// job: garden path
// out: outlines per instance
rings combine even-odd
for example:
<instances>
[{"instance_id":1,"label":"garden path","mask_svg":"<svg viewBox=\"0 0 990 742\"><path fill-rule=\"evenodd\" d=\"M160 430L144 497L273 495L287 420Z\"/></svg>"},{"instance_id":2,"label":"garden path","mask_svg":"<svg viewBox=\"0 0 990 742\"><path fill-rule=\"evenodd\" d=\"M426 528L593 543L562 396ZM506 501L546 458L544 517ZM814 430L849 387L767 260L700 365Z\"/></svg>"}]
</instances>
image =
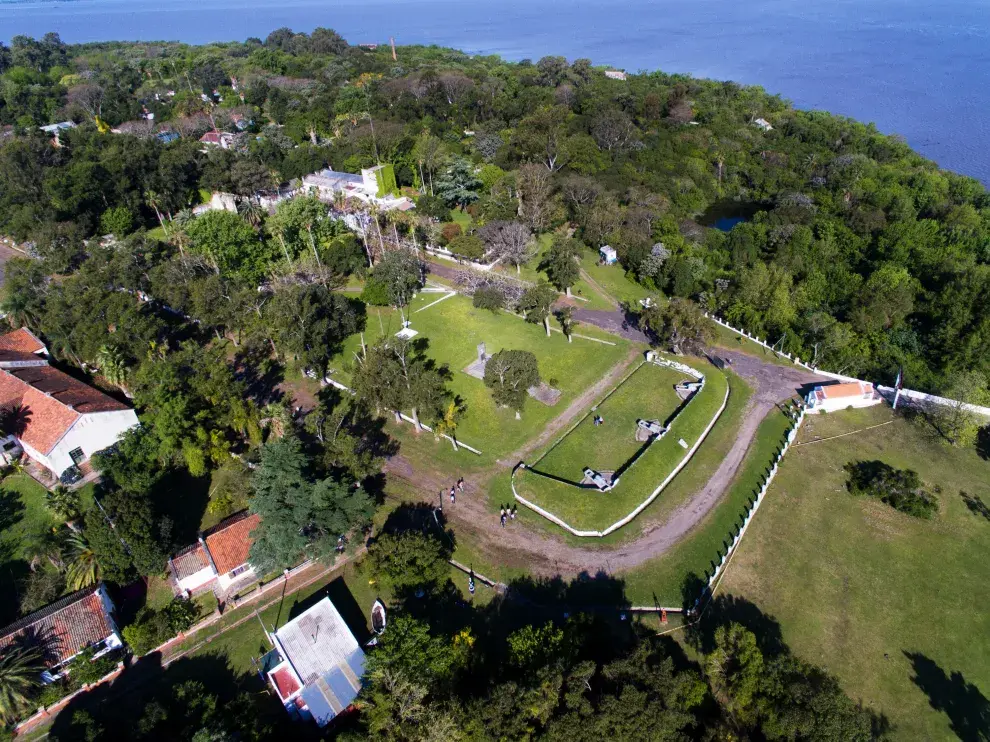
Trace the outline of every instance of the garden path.
<instances>
[{"instance_id":1,"label":"garden path","mask_svg":"<svg viewBox=\"0 0 990 742\"><path fill-rule=\"evenodd\" d=\"M720 501L735 477L763 419L773 407L800 392L806 384L826 380L800 369L774 365L738 351L718 349L718 354L730 361L732 369L755 389L746 407L731 449L703 487L662 522L649 522L649 514L642 516L646 524L639 536L624 544L607 547L592 539L580 546L531 527L518 520L511 521L502 529L498 516L489 511L484 494L491 476L502 474L526 455L544 445L612 383L620 378L630 359L616 365L609 376L577 398L538 438L499 462L497 467L468 478L466 491L453 506L445 505L444 512L455 534L467 538L487 561L539 575L568 577L585 572L592 574L602 571L610 573L631 569L663 554L689 534ZM437 492L450 486L449 478L441 480L435 472L417 470L409 462L398 455L387 463L385 470L423 489L424 500L433 502Z\"/></svg>"}]
</instances>

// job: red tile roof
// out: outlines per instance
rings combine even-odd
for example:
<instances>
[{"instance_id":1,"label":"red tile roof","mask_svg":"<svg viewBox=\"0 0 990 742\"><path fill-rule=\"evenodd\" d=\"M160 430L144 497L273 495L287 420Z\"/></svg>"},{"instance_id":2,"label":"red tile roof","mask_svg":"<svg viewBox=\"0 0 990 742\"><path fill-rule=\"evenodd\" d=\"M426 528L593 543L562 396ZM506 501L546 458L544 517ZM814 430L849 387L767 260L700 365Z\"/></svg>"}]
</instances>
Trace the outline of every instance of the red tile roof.
<instances>
[{"instance_id":1,"label":"red tile roof","mask_svg":"<svg viewBox=\"0 0 990 742\"><path fill-rule=\"evenodd\" d=\"M225 520L209 531L204 540L218 574L224 575L247 562L248 554L252 541L250 534L260 523L260 516L244 511Z\"/></svg>"},{"instance_id":2,"label":"red tile roof","mask_svg":"<svg viewBox=\"0 0 990 742\"><path fill-rule=\"evenodd\" d=\"M201 544L198 543L185 549L174 556L171 561L171 566L176 579L181 580L191 576L204 569L210 566L206 553Z\"/></svg>"},{"instance_id":3,"label":"red tile roof","mask_svg":"<svg viewBox=\"0 0 990 742\"><path fill-rule=\"evenodd\" d=\"M205 133L200 139L199 142L205 143L220 144L220 133L213 131Z\"/></svg>"},{"instance_id":4,"label":"red tile roof","mask_svg":"<svg viewBox=\"0 0 990 742\"><path fill-rule=\"evenodd\" d=\"M45 350L45 345L26 328L20 328L0 336L0 350L11 351L17 351L25 353L34 353Z\"/></svg>"},{"instance_id":5,"label":"red tile roof","mask_svg":"<svg viewBox=\"0 0 990 742\"><path fill-rule=\"evenodd\" d=\"M115 632L97 592L97 588L89 587L69 595L5 628L0 631L0 652L22 638L26 640L37 639L45 651L47 667L53 667L67 661L85 647L102 641Z\"/></svg>"},{"instance_id":6,"label":"red tile roof","mask_svg":"<svg viewBox=\"0 0 990 742\"><path fill-rule=\"evenodd\" d=\"M126 405L48 365L34 367L0 369L0 408L10 409L18 405L24 408L27 419L25 432L18 437L40 453L48 454L82 414L124 410L129 409Z\"/></svg>"},{"instance_id":7,"label":"red tile roof","mask_svg":"<svg viewBox=\"0 0 990 742\"><path fill-rule=\"evenodd\" d=\"M825 397L830 399L859 396L863 396L873 392L872 384L861 382L850 382L846 383L838 383L821 387Z\"/></svg>"}]
</instances>

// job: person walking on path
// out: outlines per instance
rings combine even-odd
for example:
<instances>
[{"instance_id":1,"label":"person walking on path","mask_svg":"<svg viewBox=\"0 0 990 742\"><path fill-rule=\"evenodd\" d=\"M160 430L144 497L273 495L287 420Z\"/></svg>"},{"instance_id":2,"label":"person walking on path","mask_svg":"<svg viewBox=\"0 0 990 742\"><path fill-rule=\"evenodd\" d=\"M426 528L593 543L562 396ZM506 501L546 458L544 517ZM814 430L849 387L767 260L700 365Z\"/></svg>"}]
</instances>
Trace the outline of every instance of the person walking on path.
<instances>
[{"instance_id":1,"label":"person walking on path","mask_svg":"<svg viewBox=\"0 0 990 742\"><path fill-rule=\"evenodd\" d=\"M464 478L460 477L457 482L457 487L459 491L463 492L464 490Z\"/></svg>"},{"instance_id":2,"label":"person walking on path","mask_svg":"<svg viewBox=\"0 0 990 742\"><path fill-rule=\"evenodd\" d=\"M513 521L516 518L517 506L514 505L511 510L510 513L510 517Z\"/></svg>"},{"instance_id":3,"label":"person walking on path","mask_svg":"<svg viewBox=\"0 0 990 742\"><path fill-rule=\"evenodd\" d=\"M449 495L450 499L450 503L453 504L455 503L455 491L454 487L451 487Z\"/></svg>"}]
</instances>

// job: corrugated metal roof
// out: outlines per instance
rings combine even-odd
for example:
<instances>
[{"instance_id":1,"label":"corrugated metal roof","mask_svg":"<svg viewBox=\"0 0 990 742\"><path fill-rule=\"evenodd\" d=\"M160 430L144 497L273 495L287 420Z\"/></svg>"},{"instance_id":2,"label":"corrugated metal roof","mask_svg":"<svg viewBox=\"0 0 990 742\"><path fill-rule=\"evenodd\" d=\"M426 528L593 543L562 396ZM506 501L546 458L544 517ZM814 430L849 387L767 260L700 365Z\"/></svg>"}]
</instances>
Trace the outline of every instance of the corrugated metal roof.
<instances>
[{"instance_id":1,"label":"corrugated metal roof","mask_svg":"<svg viewBox=\"0 0 990 742\"><path fill-rule=\"evenodd\" d=\"M276 635L287 657L299 675L308 686L331 671L345 665L354 672L359 680L363 667L364 655L356 639L329 598L324 599L276 631Z\"/></svg>"}]
</instances>

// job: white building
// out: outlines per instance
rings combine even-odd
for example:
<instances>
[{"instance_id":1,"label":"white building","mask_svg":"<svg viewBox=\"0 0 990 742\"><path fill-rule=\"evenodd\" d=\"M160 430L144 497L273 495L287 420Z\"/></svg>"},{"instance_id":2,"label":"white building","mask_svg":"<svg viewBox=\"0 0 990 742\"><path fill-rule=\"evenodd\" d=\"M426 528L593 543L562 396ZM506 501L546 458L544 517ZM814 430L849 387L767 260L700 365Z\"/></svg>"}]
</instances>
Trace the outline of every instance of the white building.
<instances>
[{"instance_id":1,"label":"white building","mask_svg":"<svg viewBox=\"0 0 990 742\"><path fill-rule=\"evenodd\" d=\"M104 584L100 583L70 594L0 630L0 654L8 648L23 641L38 641L42 646L46 669L41 676L42 682L49 683L61 676L61 668L84 649L94 646L96 658L124 645L112 616L114 606L107 593Z\"/></svg>"},{"instance_id":2,"label":"white building","mask_svg":"<svg viewBox=\"0 0 990 742\"><path fill-rule=\"evenodd\" d=\"M379 197L378 174L384 166L380 165L373 168L362 169L360 175L335 171L329 168L303 177L303 192L309 192L325 201L333 201L338 193L347 198L354 198L366 204L373 204L384 210L398 209L404 211L414 208L414 203L408 198L394 196L390 194Z\"/></svg>"},{"instance_id":3,"label":"white building","mask_svg":"<svg viewBox=\"0 0 990 742\"><path fill-rule=\"evenodd\" d=\"M615 249L607 245L600 247L599 252L601 261L606 265L611 265L616 263L618 258Z\"/></svg>"},{"instance_id":4,"label":"white building","mask_svg":"<svg viewBox=\"0 0 990 742\"><path fill-rule=\"evenodd\" d=\"M762 130L762 131L767 132L773 130L773 126L766 119L762 118L758 118L754 120L753 124Z\"/></svg>"},{"instance_id":5,"label":"white building","mask_svg":"<svg viewBox=\"0 0 990 742\"><path fill-rule=\"evenodd\" d=\"M0 442L5 447L14 441L32 459L47 469L58 479L70 467L76 467L86 475L90 456L117 443L123 433L139 424L133 409L98 390L50 366L47 360L47 349L27 330L23 328L0 337L0 408L15 417L18 430Z\"/></svg>"},{"instance_id":6,"label":"white building","mask_svg":"<svg viewBox=\"0 0 990 742\"><path fill-rule=\"evenodd\" d=\"M607 78L617 80L623 81L627 79L627 75L624 71L614 70L610 69L605 71L604 73Z\"/></svg>"},{"instance_id":7,"label":"white building","mask_svg":"<svg viewBox=\"0 0 990 742\"><path fill-rule=\"evenodd\" d=\"M365 656L356 639L331 601L326 597L269 636L275 648L262 659L262 667L287 711L295 718L312 719L322 728L352 705L362 687L361 678L364 672Z\"/></svg>"},{"instance_id":8,"label":"white building","mask_svg":"<svg viewBox=\"0 0 990 742\"><path fill-rule=\"evenodd\" d=\"M253 541L250 534L260 525L260 516L243 511L228 518L200 535L198 542L175 555L168 561L175 592L179 594L196 594L212 589L219 595L225 595L232 587L243 586L257 578L247 558Z\"/></svg>"},{"instance_id":9,"label":"white building","mask_svg":"<svg viewBox=\"0 0 990 742\"><path fill-rule=\"evenodd\" d=\"M843 410L851 407L855 408L866 407L878 404L883 401L870 382L857 381L856 382L838 383L827 385L817 386L806 396L807 411L811 413L828 412Z\"/></svg>"}]
</instances>

